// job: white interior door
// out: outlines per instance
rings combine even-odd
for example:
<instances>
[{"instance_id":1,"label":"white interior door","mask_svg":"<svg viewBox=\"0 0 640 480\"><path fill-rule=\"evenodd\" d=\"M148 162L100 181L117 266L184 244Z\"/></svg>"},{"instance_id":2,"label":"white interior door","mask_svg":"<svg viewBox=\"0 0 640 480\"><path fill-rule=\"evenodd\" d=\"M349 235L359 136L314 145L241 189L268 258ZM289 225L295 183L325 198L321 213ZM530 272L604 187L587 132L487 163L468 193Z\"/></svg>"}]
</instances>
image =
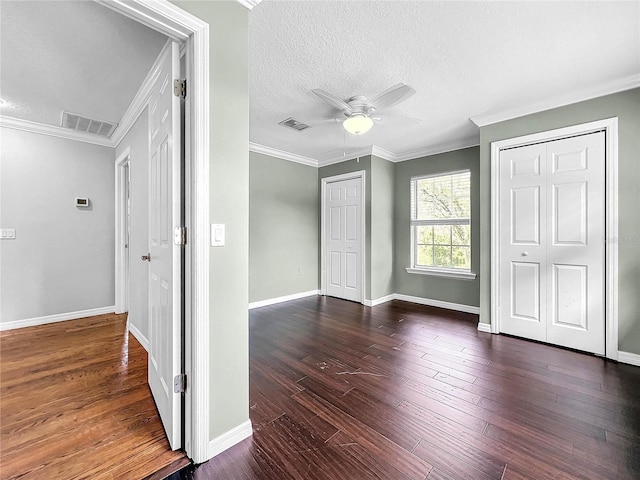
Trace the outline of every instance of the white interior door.
<instances>
[{"instance_id":1,"label":"white interior door","mask_svg":"<svg viewBox=\"0 0 640 480\"><path fill-rule=\"evenodd\" d=\"M149 316L149 350L148 381L170 444L172 449L181 448L181 392L174 392L174 378L181 373L181 287L180 246L175 243L173 237L174 228L180 226L181 203L180 198L180 99L173 94L173 81L180 77L178 44L174 43L164 52L161 71L154 85L149 104L150 180L149 227Z\"/></svg>"},{"instance_id":2,"label":"white interior door","mask_svg":"<svg viewBox=\"0 0 640 480\"><path fill-rule=\"evenodd\" d=\"M325 278L327 295L359 302L362 301L362 260L363 249L362 226L362 177L325 183L324 227L325 235Z\"/></svg>"},{"instance_id":3,"label":"white interior door","mask_svg":"<svg viewBox=\"0 0 640 480\"><path fill-rule=\"evenodd\" d=\"M604 131L591 134L501 151L500 156L500 256L501 331L528 338L599 354L605 354L605 283L604 278L605 238L605 154Z\"/></svg>"}]
</instances>

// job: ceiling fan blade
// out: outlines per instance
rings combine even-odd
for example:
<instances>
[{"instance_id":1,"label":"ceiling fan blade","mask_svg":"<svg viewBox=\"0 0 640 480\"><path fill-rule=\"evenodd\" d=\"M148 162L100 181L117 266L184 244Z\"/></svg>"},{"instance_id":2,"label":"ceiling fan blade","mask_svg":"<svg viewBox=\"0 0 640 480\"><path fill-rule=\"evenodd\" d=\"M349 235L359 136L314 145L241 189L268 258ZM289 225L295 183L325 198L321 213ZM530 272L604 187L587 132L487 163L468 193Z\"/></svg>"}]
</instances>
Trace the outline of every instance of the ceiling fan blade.
<instances>
[{"instance_id":1,"label":"ceiling fan blade","mask_svg":"<svg viewBox=\"0 0 640 480\"><path fill-rule=\"evenodd\" d=\"M389 108L399 103L415 93L416 93L415 89L403 83L399 83L393 86L376 96L368 103L368 107L378 110Z\"/></svg>"},{"instance_id":2,"label":"ceiling fan blade","mask_svg":"<svg viewBox=\"0 0 640 480\"><path fill-rule=\"evenodd\" d=\"M321 89L314 89L311 91L327 103L341 110L346 110L350 112L353 111L351 107L348 103L341 99Z\"/></svg>"}]
</instances>

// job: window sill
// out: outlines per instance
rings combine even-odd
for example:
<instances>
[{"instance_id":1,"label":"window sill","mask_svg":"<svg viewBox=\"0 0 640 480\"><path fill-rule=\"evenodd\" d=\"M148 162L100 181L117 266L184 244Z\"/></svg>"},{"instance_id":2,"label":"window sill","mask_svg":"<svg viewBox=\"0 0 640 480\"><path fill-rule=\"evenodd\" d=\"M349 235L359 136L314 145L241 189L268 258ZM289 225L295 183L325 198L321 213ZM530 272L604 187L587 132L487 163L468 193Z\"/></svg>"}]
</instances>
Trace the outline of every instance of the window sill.
<instances>
[{"instance_id":1,"label":"window sill","mask_svg":"<svg viewBox=\"0 0 640 480\"><path fill-rule=\"evenodd\" d=\"M415 268L406 268L407 273L415 274L435 276L467 280L474 280L478 276L474 273L465 271L459 271L443 269Z\"/></svg>"}]
</instances>

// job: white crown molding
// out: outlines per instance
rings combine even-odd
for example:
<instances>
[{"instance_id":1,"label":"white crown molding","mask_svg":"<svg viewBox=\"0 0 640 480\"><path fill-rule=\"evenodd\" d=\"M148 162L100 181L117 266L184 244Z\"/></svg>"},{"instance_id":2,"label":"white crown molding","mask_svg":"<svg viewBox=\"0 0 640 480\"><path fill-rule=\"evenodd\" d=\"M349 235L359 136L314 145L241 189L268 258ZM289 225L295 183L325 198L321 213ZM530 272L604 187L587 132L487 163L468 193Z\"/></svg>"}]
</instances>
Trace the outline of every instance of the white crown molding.
<instances>
[{"instance_id":1,"label":"white crown molding","mask_svg":"<svg viewBox=\"0 0 640 480\"><path fill-rule=\"evenodd\" d=\"M10 128L27 132L51 136L59 138L87 143L101 146L114 147L113 142L109 139L82 132L61 127L53 126L21 119L0 115L0 127Z\"/></svg>"},{"instance_id":2,"label":"white crown molding","mask_svg":"<svg viewBox=\"0 0 640 480\"><path fill-rule=\"evenodd\" d=\"M346 152L340 155L334 157L330 157L326 159L318 161L318 167L323 167L359 158L365 156L372 155L373 149L376 148L373 145L365 147L349 152Z\"/></svg>"},{"instance_id":3,"label":"white crown molding","mask_svg":"<svg viewBox=\"0 0 640 480\"><path fill-rule=\"evenodd\" d=\"M426 147L402 153L396 155L394 162L401 162L434 155L458 150L466 148L478 146L479 144L479 135L455 141Z\"/></svg>"},{"instance_id":4,"label":"white crown molding","mask_svg":"<svg viewBox=\"0 0 640 480\"><path fill-rule=\"evenodd\" d=\"M262 0L235 0L239 3L245 7L249 10L251 10L260 3L261 3Z\"/></svg>"},{"instance_id":5,"label":"white crown molding","mask_svg":"<svg viewBox=\"0 0 640 480\"><path fill-rule=\"evenodd\" d=\"M379 147L372 145L371 148L371 154L379 158L396 163L398 155Z\"/></svg>"},{"instance_id":6,"label":"white crown molding","mask_svg":"<svg viewBox=\"0 0 640 480\"><path fill-rule=\"evenodd\" d=\"M585 89L551 99L512 109L473 116L469 119L479 127L485 126L523 116L588 100L599 97L624 91L640 87L640 74L633 75L607 83L594 88Z\"/></svg>"},{"instance_id":7,"label":"white crown molding","mask_svg":"<svg viewBox=\"0 0 640 480\"><path fill-rule=\"evenodd\" d=\"M116 146L120 143L135 123L148 104L149 99L154 84L160 74L161 68L161 62L163 58L169 51L172 43L171 39L167 39L167 41L158 55L140 87L128 107L111 137L112 144Z\"/></svg>"},{"instance_id":8,"label":"white crown molding","mask_svg":"<svg viewBox=\"0 0 640 480\"><path fill-rule=\"evenodd\" d=\"M316 160L311 158L270 147L250 142L249 147L250 152L258 153L293 162L309 166L318 167L320 163Z\"/></svg>"}]
</instances>

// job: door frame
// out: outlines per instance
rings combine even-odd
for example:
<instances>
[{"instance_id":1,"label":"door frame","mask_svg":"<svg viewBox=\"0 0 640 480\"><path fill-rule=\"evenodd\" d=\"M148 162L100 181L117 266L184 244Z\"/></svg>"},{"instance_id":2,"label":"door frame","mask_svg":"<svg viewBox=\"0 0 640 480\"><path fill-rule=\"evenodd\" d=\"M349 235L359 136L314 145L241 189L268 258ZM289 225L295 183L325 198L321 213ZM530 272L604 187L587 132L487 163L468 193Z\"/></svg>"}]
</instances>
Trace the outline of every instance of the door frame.
<instances>
[{"instance_id":1,"label":"door frame","mask_svg":"<svg viewBox=\"0 0 640 480\"><path fill-rule=\"evenodd\" d=\"M186 77L189 81L188 94L185 103L185 147L186 151L185 180L185 223L188 233L188 241L185 247L185 329L184 348L185 370L188 380L188 386L186 390L183 428L185 453L197 464L209 460L209 412L210 408L209 353L209 210L210 195L209 174L210 151L209 78L209 25L168 1L128 0L94 0L117 12L165 35L186 48Z\"/></svg>"},{"instance_id":2,"label":"door frame","mask_svg":"<svg viewBox=\"0 0 640 480\"><path fill-rule=\"evenodd\" d=\"M365 240L366 230L366 170L360 170L354 172L321 178L321 282L321 286L320 295L326 295L326 257L325 253L326 243L326 190L329 183L333 183L346 180L361 178L361 234L360 238L361 264L361 288L360 303L364 304L365 295L366 271L366 244Z\"/></svg>"},{"instance_id":3,"label":"door frame","mask_svg":"<svg viewBox=\"0 0 640 480\"><path fill-rule=\"evenodd\" d=\"M603 131L605 135L605 278L605 357L618 361L618 287L617 283L618 267L618 117L601 120L498 141L491 143L491 333L500 334L500 245L499 241L500 223L500 178L499 171L500 151L504 149L551 141L569 137Z\"/></svg>"},{"instance_id":4,"label":"door frame","mask_svg":"<svg viewBox=\"0 0 640 480\"><path fill-rule=\"evenodd\" d=\"M126 185L128 181L126 177L127 170L125 167L130 164L130 147L127 147L115 162L115 273L115 313L121 314L128 311L129 307L129 270L128 249L124 248L124 241L126 237L128 221L126 211L127 206L125 201Z\"/></svg>"}]
</instances>

